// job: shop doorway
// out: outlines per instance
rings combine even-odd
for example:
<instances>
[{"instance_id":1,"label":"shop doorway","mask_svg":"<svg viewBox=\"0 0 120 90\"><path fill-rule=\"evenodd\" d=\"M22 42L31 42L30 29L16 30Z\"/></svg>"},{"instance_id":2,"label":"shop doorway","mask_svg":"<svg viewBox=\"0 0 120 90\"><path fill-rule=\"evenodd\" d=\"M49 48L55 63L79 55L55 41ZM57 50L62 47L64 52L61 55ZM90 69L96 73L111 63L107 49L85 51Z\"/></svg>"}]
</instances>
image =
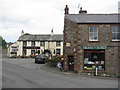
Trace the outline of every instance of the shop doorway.
<instances>
[{"instance_id":1,"label":"shop doorway","mask_svg":"<svg viewBox=\"0 0 120 90\"><path fill-rule=\"evenodd\" d=\"M68 67L69 71L74 71L74 56L68 56Z\"/></svg>"}]
</instances>

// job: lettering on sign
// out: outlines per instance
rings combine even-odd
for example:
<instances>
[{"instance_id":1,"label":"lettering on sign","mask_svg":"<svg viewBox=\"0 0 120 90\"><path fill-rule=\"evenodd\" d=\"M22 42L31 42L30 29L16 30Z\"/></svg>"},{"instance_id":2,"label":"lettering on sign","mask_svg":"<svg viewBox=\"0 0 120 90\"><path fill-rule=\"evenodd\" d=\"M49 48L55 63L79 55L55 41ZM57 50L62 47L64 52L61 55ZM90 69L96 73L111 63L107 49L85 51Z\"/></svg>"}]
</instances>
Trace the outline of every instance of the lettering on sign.
<instances>
[{"instance_id":1,"label":"lettering on sign","mask_svg":"<svg viewBox=\"0 0 120 90\"><path fill-rule=\"evenodd\" d=\"M81 49L107 49L106 46L81 46Z\"/></svg>"}]
</instances>

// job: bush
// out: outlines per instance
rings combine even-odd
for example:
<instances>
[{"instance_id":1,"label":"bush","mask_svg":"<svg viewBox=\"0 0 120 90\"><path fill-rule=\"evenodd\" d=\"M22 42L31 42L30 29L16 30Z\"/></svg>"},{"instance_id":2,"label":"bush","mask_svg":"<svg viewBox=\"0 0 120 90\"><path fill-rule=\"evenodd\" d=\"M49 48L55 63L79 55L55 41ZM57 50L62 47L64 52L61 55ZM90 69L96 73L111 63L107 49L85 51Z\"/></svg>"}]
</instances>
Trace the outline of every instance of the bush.
<instances>
[{"instance_id":1,"label":"bush","mask_svg":"<svg viewBox=\"0 0 120 90\"><path fill-rule=\"evenodd\" d=\"M52 67L56 67L57 63L60 62L61 58L62 57L56 56L52 56L54 57L49 58L47 64Z\"/></svg>"}]
</instances>

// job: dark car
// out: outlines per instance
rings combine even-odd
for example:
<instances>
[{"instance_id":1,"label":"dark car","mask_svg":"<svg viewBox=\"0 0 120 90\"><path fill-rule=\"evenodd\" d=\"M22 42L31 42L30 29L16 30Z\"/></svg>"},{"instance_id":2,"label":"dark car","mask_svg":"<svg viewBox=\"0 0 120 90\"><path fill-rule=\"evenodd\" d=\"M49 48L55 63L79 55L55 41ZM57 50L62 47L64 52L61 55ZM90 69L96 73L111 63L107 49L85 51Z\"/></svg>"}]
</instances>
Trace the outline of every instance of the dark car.
<instances>
[{"instance_id":1,"label":"dark car","mask_svg":"<svg viewBox=\"0 0 120 90\"><path fill-rule=\"evenodd\" d=\"M45 63L47 60L46 56L43 54L35 56L35 63Z\"/></svg>"}]
</instances>

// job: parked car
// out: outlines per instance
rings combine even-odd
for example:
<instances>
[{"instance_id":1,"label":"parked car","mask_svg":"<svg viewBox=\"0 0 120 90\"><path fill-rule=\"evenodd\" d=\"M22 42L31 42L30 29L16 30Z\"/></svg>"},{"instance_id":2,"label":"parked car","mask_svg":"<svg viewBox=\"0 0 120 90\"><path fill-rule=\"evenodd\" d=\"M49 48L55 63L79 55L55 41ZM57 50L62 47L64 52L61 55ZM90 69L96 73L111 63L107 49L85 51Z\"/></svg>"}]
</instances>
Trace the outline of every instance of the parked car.
<instances>
[{"instance_id":1,"label":"parked car","mask_svg":"<svg viewBox=\"0 0 120 90\"><path fill-rule=\"evenodd\" d=\"M45 63L47 61L47 57L43 54L39 55L36 55L35 58L35 63Z\"/></svg>"},{"instance_id":2,"label":"parked car","mask_svg":"<svg viewBox=\"0 0 120 90\"><path fill-rule=\"evenodd\" d=\"M33 54L29 56L32 58L36 58L34 57L37 55Z\"/></svg>"}]
</instances>

